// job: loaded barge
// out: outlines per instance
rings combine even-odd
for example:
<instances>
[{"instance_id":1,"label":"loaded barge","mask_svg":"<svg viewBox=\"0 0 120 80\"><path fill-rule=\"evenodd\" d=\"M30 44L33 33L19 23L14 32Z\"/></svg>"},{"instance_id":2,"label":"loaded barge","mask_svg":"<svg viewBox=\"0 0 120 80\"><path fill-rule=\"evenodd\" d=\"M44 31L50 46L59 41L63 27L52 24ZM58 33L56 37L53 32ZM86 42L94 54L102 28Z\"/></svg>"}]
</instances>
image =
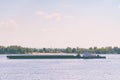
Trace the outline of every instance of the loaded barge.
<instances>
[{"instance_id":1,"label":"loaded barge","mask_svg":"<svg viewBox=\"0 0 120 80\"><path fill-rule=\"evenodd\" d=\"M62 55L64 54L60 55L60 54L53 55L47 54L43 55L42 53L42 55L28 54L17 54L7 55L7 58L10 59L103 59L107 58L104 56L94 55L89 53L85 54L87 53L83 54L82 57L80 54L74 55L70 55L66 54Z\"/></svg>"}]
</instances>

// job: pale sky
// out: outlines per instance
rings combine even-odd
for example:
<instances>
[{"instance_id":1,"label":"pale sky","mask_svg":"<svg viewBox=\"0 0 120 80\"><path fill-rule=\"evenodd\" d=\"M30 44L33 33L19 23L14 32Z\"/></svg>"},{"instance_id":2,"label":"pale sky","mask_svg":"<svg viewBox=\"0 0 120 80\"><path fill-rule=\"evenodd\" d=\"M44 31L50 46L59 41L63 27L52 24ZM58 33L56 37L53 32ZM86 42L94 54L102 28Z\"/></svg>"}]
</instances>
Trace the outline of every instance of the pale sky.
<instances>
[{"instance_id":1,"label":"pale sky","mask_svg":"<svg viewBox=\"0 0 120 80\"><path fill-rule=\"evenodd\" d=\"M98 47L112 46L116 46L120 47L120 0L0 0L0 45L6 46L13 45L18 45L27 47L44 48L42 47L51 48L65 48L69 46L70 47L77 47L85 48L97 46Z\"/></svg>"}]
</instances>

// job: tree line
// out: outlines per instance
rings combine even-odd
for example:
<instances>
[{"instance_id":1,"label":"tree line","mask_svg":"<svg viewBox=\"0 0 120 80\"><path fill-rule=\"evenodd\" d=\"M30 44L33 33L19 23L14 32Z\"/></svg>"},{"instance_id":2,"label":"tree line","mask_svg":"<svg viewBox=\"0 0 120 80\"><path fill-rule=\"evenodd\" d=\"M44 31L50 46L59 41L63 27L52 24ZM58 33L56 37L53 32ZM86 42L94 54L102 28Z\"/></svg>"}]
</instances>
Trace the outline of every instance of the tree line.
<instances>
[{"instance_id":1,"label":"tree line","mask_svg":"<svg viewBox=\"0 0 120 80\"><path fill-rule=\"evenodd\" d=\"M89 52L99 54L120 54L120 48L118 47L103 47L99 48L95 47L85 48L78 48L80 47L73 48L69 47L65 48L39 48L41 49L35 48L31 48L23 47L15 45L11 45L13 46L6 46L8 47L2 46L0 46L0 54L24 54L39 53L80 53Z\"/></svg>"}]
</instances>

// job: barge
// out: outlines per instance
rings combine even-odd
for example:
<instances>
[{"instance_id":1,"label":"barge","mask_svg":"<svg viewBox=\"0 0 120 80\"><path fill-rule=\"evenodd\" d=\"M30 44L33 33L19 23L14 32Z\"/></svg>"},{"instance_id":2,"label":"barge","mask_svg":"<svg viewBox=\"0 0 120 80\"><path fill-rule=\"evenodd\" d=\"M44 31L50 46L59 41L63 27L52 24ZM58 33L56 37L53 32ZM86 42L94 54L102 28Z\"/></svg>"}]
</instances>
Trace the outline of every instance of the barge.
<instances>
[{"instance_id":1,"label":"barge","mask_svg":"<svg viewBox=\"0 0 120 80\"><path fill-rule=\"evenodd\" d=\"M83 56L79 55L80 54L74 55L70 55L66 54L62 55L64 54L60 55L61 54L53 55L48 55L50 54L42 55L28 54L13 54L11 55L7 55L7 58L10 59L105 59L106 57L105 56L93 55L87 55L83 54Z\"/></svg>"}]
</instances>

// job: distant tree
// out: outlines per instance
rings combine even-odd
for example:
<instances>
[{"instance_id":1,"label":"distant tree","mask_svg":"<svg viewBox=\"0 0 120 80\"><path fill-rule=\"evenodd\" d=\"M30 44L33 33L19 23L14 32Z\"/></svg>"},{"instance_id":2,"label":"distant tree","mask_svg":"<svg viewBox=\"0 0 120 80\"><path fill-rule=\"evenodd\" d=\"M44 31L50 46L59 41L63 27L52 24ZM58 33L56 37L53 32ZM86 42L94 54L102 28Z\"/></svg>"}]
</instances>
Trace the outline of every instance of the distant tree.
<instances>
[{"instance_id":1,"label":"distant tree","mask_svg":"<svg viewBox=\"0 0 120 80\"><path fill-rule=\"evenodd\" d=\"M7 50L8 55L9 53L14 54L24 54L25 53L25 49L20 46L9 46L8 45Z\"/></svg>"},{"instance_id":2,"label":"distant tree","mask_svg":"<svg viewBox=\"0 0 120 80\"><path fill-rule=\"evenodd\" d=\"M120 54L120 48L116 47L113 48L114 53Z\"/></svg>"},{"instance_id":3,"label":"distant tree","mask_svg":"<svg viewBox=\"0 0 120 80\"><path fill-rule=\"evenodd\" d=\"M95 53L95 51L91 46L88 50L88 52Z\"/></svg>"},{"instance_id":4,"label":"distant tree","mask_svg":"<svg viewBox=\"0 0 120 80\"><path fill-rule=\"evenodd\" d=\"M106 47L105 50L106 48L106 53L109 54L114 53L114 49L113 51L112 47Z\"/></svg>"},{"instance_id":5,"label":"distant tree","mask_svg":"<svg viewBox=\"0 0 120 80\"><path fill-rule=\"evenodd\" d=\"M117 53L115 54L120 54L120 48L118 47L114 47L112 48L111 46L107 47L100 47L102 48L92 47L94 48L91 47L87 49L88 48L82 48L76 47L78 48L73 48L69 47L60 49L61 48L44 48L40 49L34 48L28 48L15 45L11 45L13 46L3 47L5 46L0 46L0 54L27 54L35 52L37 53L41 52L39 53L79 53L90 52L98 54L112 54Z\"/></svg>"},{"instance_id":6,"label":"distant tree","mask_svg":"<svg viewBox=\"0 0 120 80\"><path fill-rule=\"evenodd\" d=\"M67 47L66 49L66 53L72 53L72 51L71 47Z\"/></svg>"},{"instance_id":7,"label":"distant tree","mask_svg":"<svg viewBox=\"0 0 120 80\"><path fill-rule=\"evenodd\" d=\"M0 46L0 54L5 54L5 52L6 48L4 46Z\"/></svg>"},{"instance_id":8,"label":"distant tree","mask_svg":"<svg viewBox=\"0 0 120 80\"><path fill-rule=\"evenodd\" d=\"M77 49L76 51L76 48L73 48L72 51L72 53L76 53Z\"/></svg>"}]
</instances>

